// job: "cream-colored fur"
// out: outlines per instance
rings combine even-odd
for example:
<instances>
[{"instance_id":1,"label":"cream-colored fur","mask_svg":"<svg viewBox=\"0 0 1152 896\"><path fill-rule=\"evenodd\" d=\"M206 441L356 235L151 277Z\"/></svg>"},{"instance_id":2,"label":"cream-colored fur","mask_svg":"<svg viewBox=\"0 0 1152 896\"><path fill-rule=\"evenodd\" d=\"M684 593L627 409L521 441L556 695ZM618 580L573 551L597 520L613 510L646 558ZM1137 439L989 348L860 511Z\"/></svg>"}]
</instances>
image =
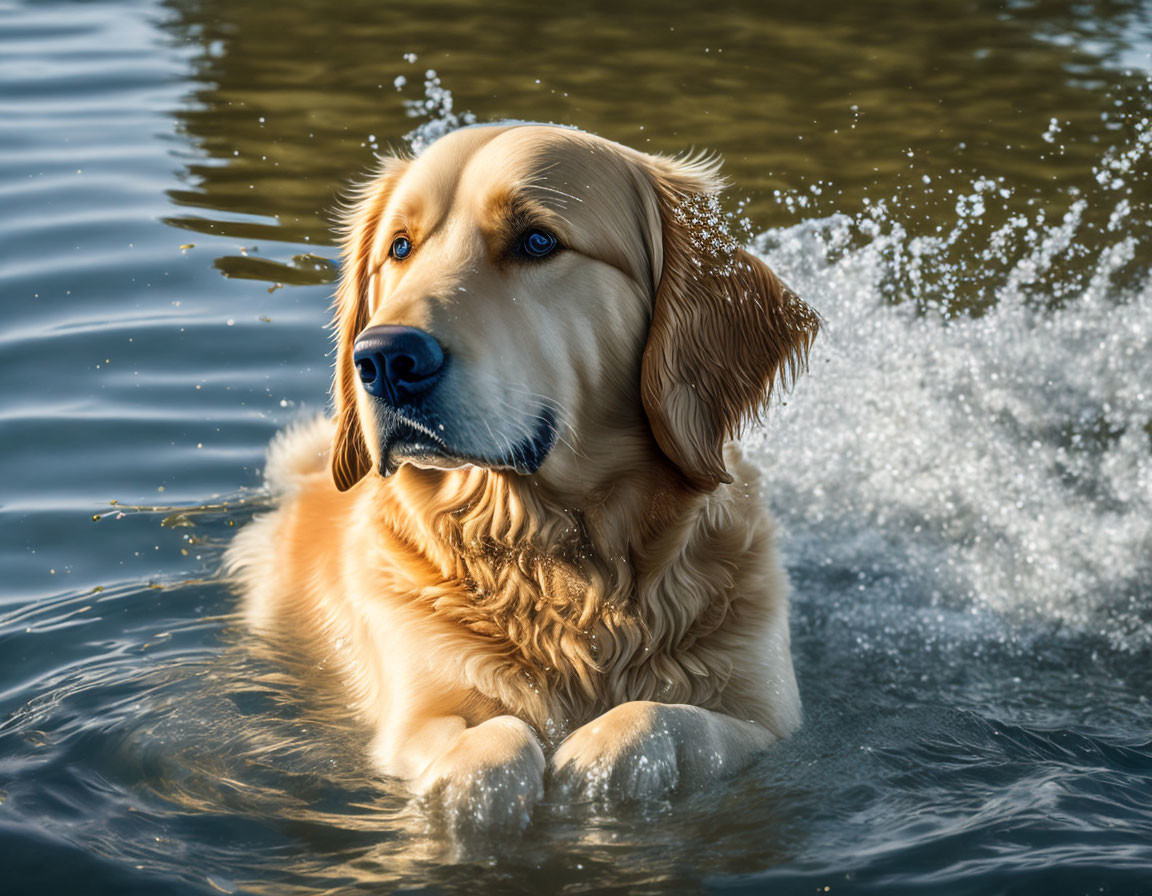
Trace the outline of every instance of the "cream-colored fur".
<instances>
[{"instance_id":1,"label":"cream-colored fur","mask_svg":"<svg viewBox=\"0 0 1152 896\"><path fill-rule=\"evenodd\" d=\"M240 532L226 560L245 593L250 624L304 641L323 663L338 666L356 705L375 732L373 755L381 771L408 779L429 806L464 824L524 823L547 781L573 798L651 798L735 770L801 722L789 648L787 590L754 471L725 440L759 412L773 383L796 372L817 329L816 317L761 262L721 240L694 208L721 189L714 165L645 155L576 130L504 125L464 129L441 139L416 159L387 159L349 212L344 275L337 298L336 420L316 420L279 436L270 450L266 475L281 504ZM442 390L447 441L493 455L531 431L546 407L558 420L556 444L535 472L514 472L498 464L402 463L390 476L378 433L380 410L354 377L350 343L362 329L382 324L415 326L434 336L454 359ZM525 261L508 248L524 227L547 227L563 248L550 258ZM399 262L387 250L398 232L412 239L412 256Z\"/></svg>"}]
</instances>

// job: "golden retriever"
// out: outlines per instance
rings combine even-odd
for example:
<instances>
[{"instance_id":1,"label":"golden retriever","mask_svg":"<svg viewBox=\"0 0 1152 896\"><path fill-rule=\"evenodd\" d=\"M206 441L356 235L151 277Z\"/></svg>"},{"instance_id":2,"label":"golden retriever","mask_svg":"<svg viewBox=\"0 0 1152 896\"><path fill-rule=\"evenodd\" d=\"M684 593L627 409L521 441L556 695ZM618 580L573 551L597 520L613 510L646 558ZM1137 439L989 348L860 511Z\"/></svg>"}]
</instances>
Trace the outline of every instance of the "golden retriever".
<instances>
[{"instance_id":1,"label":"golden retriever","mask_svg":"<svg viewBox=\"0 0 1152 896\"><path fill-rule=\"evenodd\" d=\"M381 772L405 778L426 803L488 823L524 822L549 781L559 799L649 799L735 771L801 721L789 646L787 588L753 470L726 441L763 408L770 391L803 367L819 318L760 261L727 238L715 200L722 186L715 161L651 156L575 129L520 124L471 126L441 138L416 158L385 158L348 213L336 310L335 419L292 429L273 443L266 473L281 505L240 532L226 559L244 590L250 624L304 642L326 666L337 668L374 734L372 757Z\"/></svg>"}]
</instances>

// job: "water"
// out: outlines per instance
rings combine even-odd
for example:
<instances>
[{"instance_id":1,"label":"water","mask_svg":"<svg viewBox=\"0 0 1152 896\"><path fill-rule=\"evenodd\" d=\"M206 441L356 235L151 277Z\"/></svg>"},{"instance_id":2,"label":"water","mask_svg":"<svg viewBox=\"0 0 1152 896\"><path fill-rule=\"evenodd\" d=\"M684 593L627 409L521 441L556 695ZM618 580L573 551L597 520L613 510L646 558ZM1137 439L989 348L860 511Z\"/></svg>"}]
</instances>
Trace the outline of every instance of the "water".
<instances>
[{"instance_id":1,"label":"water","mask_svg":"<svg viewBox=\"0 0 1152 896\"><path fill-rule=\"evenodd\" d=\"M980 4L733 6L602 5L577 13L518 4L347 4L126 2L0 4L0 462L5 485L0 495L0 859L4 892L316 893L358 889L785 892L1152 893L1152 277L1149 96L1152 9L1146 4ZM263 450L277 428L324 405L331 362L325 324L334 250L327 222L341 188L408 132L421 139L468 115L568 122L654 152L707 146L727 156L734 230L825 315L810 373L748 443L762 466L796 592L792 628L807 725L745 776L706 795L610 814L548 804L520 843L453 845L428 834L398 787L374 777L362 758L367 735L346 713L337 688L283 645L253 642L236 620L236 598L213 578L223 545L265 502L259 487Z\"/></svg>"}]
</instances>

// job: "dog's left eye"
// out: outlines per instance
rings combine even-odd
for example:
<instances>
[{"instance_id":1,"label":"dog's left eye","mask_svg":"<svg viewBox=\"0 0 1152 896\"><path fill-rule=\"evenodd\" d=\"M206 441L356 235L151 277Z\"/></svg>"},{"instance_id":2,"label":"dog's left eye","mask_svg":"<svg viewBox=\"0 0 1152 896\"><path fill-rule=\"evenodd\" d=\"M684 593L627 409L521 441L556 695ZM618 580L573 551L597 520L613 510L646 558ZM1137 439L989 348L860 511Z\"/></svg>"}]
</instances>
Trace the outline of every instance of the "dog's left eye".
<instances>
[{"instance_id":1,"label":"dog's left eye","mask_svg":"<svg viewBox=\"0 0 1152 896\"><path fill-rule=\"evenodd\" d=\"M406 236L399 236L393 241L388 254L396 260L403 260L411 254L412 248L412 243Z\"/></svg>"},{"instance_id":2,"label":"dog's left eye","mask_svg":"<svg viewBox=\"0 0 1152 896\"><path fill-rule=\"evenodd\" d=\"M546 257L556 251L560 245L558 239L552 234L542 229L534 228L521 235L515 247L515 254L525 257L537 259Z\"/></svg>"}]
</instances>

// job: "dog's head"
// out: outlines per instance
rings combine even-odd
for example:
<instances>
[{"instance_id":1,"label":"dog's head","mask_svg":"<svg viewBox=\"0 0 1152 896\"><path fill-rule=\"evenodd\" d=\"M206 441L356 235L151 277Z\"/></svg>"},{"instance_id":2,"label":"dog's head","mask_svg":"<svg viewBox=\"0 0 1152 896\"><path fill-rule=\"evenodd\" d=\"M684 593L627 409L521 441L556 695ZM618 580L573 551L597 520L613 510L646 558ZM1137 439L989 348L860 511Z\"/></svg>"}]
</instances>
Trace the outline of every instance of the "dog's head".
<instances>
[{"instance_id":1,"label":"dog's head","mask_svg":"<svg viewBox=\"0 0 1152 896\"><path fill-rule=\"evenodd\" d=\"M721 445L761 409L775 383L797 372L817 331L817 317L759 260L726 241L714 200L721 186L714 164L646 155L582 132L551 126L497 125L461 129L439 140L414 160L385 158L376 177L362 188L347 219L343 277L337 296L336 437L331 460L336 485L343 491L373 470L386 477L404 463L447 469L472 464L587 489L605 486L630 464L650 463L658 448L694 488L709 491L728 478Z\"/></svg>"}]
</instances>

